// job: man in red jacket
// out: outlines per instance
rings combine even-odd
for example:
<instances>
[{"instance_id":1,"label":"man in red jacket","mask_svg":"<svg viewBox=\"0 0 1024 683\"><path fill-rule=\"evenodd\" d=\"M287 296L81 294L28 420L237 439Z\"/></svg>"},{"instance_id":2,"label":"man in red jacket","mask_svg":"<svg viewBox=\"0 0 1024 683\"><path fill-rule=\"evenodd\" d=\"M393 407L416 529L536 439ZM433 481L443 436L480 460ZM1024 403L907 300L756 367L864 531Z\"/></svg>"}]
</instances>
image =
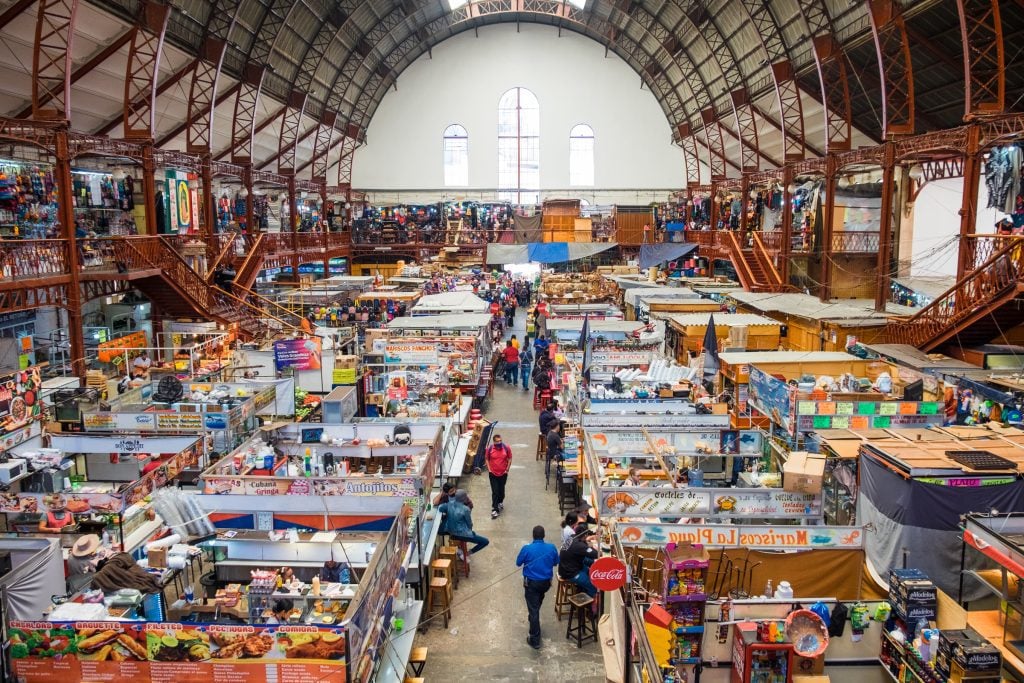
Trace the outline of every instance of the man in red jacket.
<instances>
[{"instance_id":1,"label":"man in red jacket","mask_svg":"<svg viewBox=\"0 0 1024 683\"><path fill-rule=\"evenodd\" d=\"M496 518L503 509L503 503L505 496L505 489L512 456L511 448L502 442L502 436L495 434L492 443L485 453L486 462L489 473L489 477L492 496L492 508L491 515L492 519Z\"/></svg>"}]
</instances>

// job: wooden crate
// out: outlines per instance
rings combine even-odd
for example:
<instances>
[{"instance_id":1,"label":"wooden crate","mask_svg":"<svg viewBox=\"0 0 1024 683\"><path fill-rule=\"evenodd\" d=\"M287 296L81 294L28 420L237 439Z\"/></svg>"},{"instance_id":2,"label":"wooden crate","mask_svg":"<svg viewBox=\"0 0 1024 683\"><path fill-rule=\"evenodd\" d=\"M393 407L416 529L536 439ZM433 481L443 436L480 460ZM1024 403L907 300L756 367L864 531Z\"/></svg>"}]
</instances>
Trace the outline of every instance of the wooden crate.
<instances>
[{"instance_id":1,"label":"wooden crate","mask_svg":"<svg viewBox=\"0 0 1024 683\"><path fill-rule=\"evenodd\" d=\"M542 225L543 237L546 242L567 242L574 241L574 234L575 222L580 212L580 202L576 200L546 200L542 208Z\"/></svg>"}]
</instances>

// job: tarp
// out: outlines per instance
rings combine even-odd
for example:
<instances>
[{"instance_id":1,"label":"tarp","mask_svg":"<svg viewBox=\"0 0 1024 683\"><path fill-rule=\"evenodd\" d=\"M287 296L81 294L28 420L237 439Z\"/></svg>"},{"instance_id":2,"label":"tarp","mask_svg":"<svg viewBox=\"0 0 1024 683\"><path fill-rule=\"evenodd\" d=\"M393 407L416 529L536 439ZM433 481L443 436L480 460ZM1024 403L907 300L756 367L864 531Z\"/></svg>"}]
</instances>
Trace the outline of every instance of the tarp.
<instances>
[{"instance_id":1,"label":"tarp","mask_svg":"<svg viewBox=\"0 0 1024 683\"><path fill-rule=\"evenodd\" d=\"M39 620L46 609L52 607L50 596L64 592L65 581L63 555L59 541L55 538L0 538L0 551L10 552L12 571L0 578L0 585L6 589L6 615L9 620Z\"/></svg>"},{"instance_id":2,"label":"tarp","mask_svg":"<svg viewBox=\"0 0 1024 683\"><path fill-rule=\"evenodd\" d=\"M546 264L570 261L586 258L616 247L618 243L610 242L575 242L571 243L561 242L533 242L535 243L512 245L488 244L487 251L487 263L496 265L518 263L524 263L533 261Z\"/></svg>"},{"instance_id":3,"label":"tarp","mask_svg":"<svg viewBox=\"0 0 1024 683\"><path fill-rule=\"evenodd\" d=\"M412 309L412 316L427 314L457 312L484 312L488 310L489 304L471 291L454 291L422 296Z\"/></svg>"},{"instance_id":4,"label":"tarp","mask_svg":"<svg viewBox=\"0 0 1024 683\"><path fill-rule=\"evenodd\" d=\"M514 242L522 244L533 242L537 242L542 240L542 214L539 213L529 217L517 215L513 215L514 227Z\"/></svg>"},{"instance_id":5,"label":"tarp","mask_svg":"<svg viewBox=\"0 0 1024 683\"><path fill-rule=\"evenodd\" d=\"M1010 484L972 487L948 486L904 478L873 458L865 456L860 458L860 475L861 481L856 513L857 522L866 528L864 540L868 563L875 574L884 579L890 568L904 566L904 552L906 556L906 566L922 570L942 591L955 596L959 589L961 546L959 527L960 516L965 513L996 509L1002 512L1024 512L1024 483L1017 481ZM968 581L964 587L964 600L976 600L988 594L988 590L977 583ZM992 565L979 553L967 553L965 569L987 568Z\"/></svg>"},{"instance_id":6,"label":"tarp","mask_svg":"<svg viewBox=\"0 0 1024 683\"><path fill-rule=\"evenodd\" d=\"M696 249L698 245L689 243L659 243L657 244L643 244L640 249L639 262L639 268L648 268L665 262L669 262L680 258L688 254Z\"/></svg>"}]
</instances>

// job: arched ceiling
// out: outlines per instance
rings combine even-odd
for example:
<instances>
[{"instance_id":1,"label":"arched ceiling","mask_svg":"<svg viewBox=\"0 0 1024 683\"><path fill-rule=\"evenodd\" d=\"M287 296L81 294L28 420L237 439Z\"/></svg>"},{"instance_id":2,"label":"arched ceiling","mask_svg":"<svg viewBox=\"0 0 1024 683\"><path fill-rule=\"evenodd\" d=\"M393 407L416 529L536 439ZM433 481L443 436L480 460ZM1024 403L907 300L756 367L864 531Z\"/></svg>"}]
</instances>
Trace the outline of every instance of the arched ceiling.
<instances>
[{"instance_id":1,"label":"arched ceiling","mask_svg":"<svg viewBox=\"0 0 1024 683\"><path fill-rule=\"evenodd\" d=\"M219 159L237 154L238 131L253 131L259 137L251 154L256 166L271 168L289 153L296 168L310 166L319 149L347 137L361 139L380 101L409 64L452 35L498 22L535 22L586 35L623 59L658 101L677 139L709 127L708 121L721 121L723 160L732 169L777 165L790 151L781 131L784 123L777 64L788 62L806 133L806 154L822 154L827 141L820 72L813 37L832 36L849 73L854 146L883 138L882 86L871 24L871 6L885 0L587 0L583 8L558 0L481 0L452 9L448 0L172 0L160 77L162 84L155 137L161 146L183 149L190 110L190 59L215 60L221 40L226 44L215 103L210 145ZM917 132L956 125L962 120L964 81L957 4L951 0L895 0L906 21L917 87ZM124 71L115 65L127 58L123 37L142 12L144 0L91 0L76 20L74 62L79 70L96 68L108 81ZM78 89L89 91L72 99L73 125L80 121L93 132L119 135L118 96L124 87L116 81L105 86L83 74ZM11 55L0 58L0 65L30 69L31 60L17 55L18 48L31 43L30 23L35 0L6 0L6 12L21 8L28 21L3 25L0 34ZM1024 35L1024 10L1019 2L1005 0L1002 20L1008 67ZM19 76L0 88L0 103L8 115L22 115L31 85ZM1020 68L1007 69L1006 102L1014 106L1024 93L1024 74ZM236 98L257 95L251 122L239 127ZM776 141L748 141L755 131ZM276 143L282 136L294 140L290 150ZM701 141L710 151L715 141L706 137Z\"/></svg>"}]
</instances>

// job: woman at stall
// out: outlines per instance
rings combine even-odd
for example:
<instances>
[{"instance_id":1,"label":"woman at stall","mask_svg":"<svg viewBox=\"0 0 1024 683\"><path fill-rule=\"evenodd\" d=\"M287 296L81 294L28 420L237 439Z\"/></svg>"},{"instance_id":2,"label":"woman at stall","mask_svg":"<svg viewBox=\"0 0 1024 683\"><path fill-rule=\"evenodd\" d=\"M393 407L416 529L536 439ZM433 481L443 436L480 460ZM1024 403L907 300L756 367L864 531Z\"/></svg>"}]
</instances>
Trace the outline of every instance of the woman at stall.
<instances>
[{"instance_id":1,"label":"woman at stall","mask_svg":"<svg viewBox=\"0 0 1024 683\"><path fill-rule=\"evenodd\" d=\"M574 529L574 535L568 546L559 553L559 573L560 577L571 582L590 597L596 596L597 590L591 581L589 575L589 567L596 559L598 554L596 536L585 523L579 523Z\"/></svg>"},{"instance_id":2,"label":"woman at stall","mask_svg":"<svg viewBox=\"0 0 1024 683\"><path fill-rule=\"evenodd\" d=\"M64 528L75 524L72 514L66 511L66 505L63 497L58 494L48 496L44 497L43 501L48 510L42 516L39 523L39 531L43 533L60 533Z\"/></svg>"}]
</instances>

